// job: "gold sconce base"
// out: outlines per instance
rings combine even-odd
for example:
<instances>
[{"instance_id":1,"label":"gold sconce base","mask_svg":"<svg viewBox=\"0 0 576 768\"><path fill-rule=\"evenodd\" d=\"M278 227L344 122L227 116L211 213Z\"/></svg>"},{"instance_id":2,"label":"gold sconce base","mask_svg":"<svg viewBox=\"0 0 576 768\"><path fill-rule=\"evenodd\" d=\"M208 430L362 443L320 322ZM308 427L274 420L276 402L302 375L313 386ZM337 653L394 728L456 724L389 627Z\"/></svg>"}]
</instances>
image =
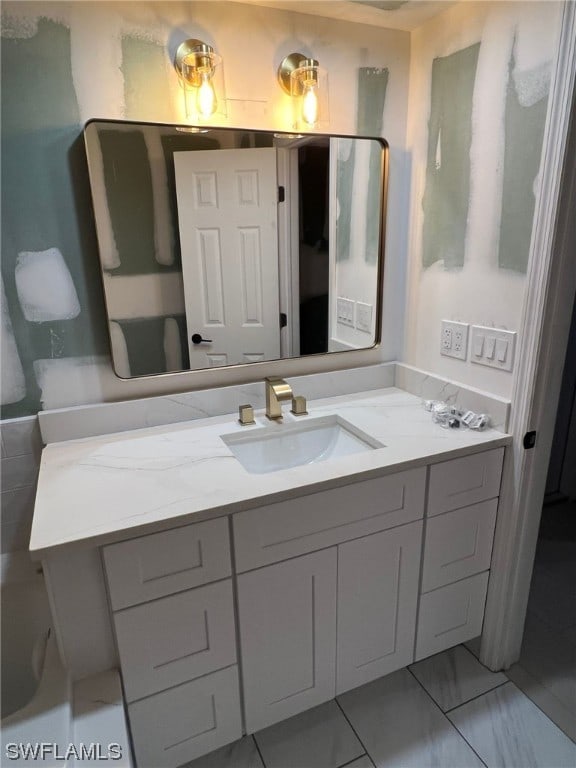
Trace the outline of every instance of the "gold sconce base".
<instances>
[{"instance_id":1,"label":"gold sconce base","mask_svg":"<svg viewBox=\"0 0 576 768\"><path fill-rule=\"evenodd\" d=\"M277 74L278 80L283 90L289 95L294 95L291 90L291 74L297 69L304 66L313 67L318 67L319 63L317 60L307 57L300 53L295 52L285 57L279 66Z\"/></svg>"},{"instance_id":2,"label":"gold sconce base","mask_svg":"<svg viewBox=\"0 0 576 768\"><path fill-rule=\"evenodd\" d=\"M203 70L212 73L214 68L213 65L214 49L209 45L197 39L186 39L177 49L174 61L174 65L180 77L194 87L198 87L201 81L200 72ZM194 61L194 66L185 68L184 64L186 57L190 57Z\"/></svg>"}]
</instances>

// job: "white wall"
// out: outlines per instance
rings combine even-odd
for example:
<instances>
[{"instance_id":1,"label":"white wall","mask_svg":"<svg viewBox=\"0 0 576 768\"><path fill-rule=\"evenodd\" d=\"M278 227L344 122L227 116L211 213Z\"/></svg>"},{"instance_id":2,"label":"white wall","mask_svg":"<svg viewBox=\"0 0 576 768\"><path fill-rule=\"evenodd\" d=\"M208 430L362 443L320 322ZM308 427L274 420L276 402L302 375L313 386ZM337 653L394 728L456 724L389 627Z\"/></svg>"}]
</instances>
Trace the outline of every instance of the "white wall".
<instances>
[{"instance_id":1,"label":"white wall","mask_svg":"<svg viewBox=\"0 0 576 768\"><path fill-rule=\"evenodd\" d=\"M4 2L2 11L10 16L9 36L32 37L39 17L51 18L70 27L73 80L82 123L92 118L128 119L156 122L180 121L184 115L182 97L172 59L180 41L195 36L211 44L223 56L228 104L227 126L285 130L290 128L290 103L276 81L277 66L286 54L296 51L315 56L329 73L330 132L355 134L358 67L389 68L389 77L384 114L384 133L390 145L390 223L387 236L388 261L385 288L385 328L399 323L403 315L403 295L396 287L405 280L407 224L405 157L410 38L407 33L260 7L223 2L75 2ZM397 335L385 335L380 349L341 355L326 359L293 360L224 372L213 370L131 382L116 379L108 357L84 356L39 359L34 362L34 375L41 391L43 409L237 383L273 374L290 375L394 359L400 356L401 346ZM149 96L143 78L132 89L130 99L126 97L125 73L122 67L122 38L128 34L158 45L161 54L154 58ZM159 69L164 80L159 81L163 104L157 102Z\"/></svg>"},{"instance_id":2,"label":"white wall","mask_svg":"<svg viewBox=\"0 0 576 768\"><path fill-rule=\"evenodd\" d=\"M555 43L559 28L561 3L553 2L465 3L452 7L414 32L412 38L408 141L412 157L410 271L406 317L405 361L439 375L460 381L505 397L511 394L513 374L440 356L440 321L446 319L516 330L520 328L526 283L526 275L498 267L498 247L504 142L504 109L510 57L516 36L516 70L521 72L539 67L549 74L556 51ZM424 193L432 64L434 58L448 55L481 41L473 100L470 195L464 268L447 272L440 260L424 271L422 267L422 199Z\"/></svg>"}]
</instances>

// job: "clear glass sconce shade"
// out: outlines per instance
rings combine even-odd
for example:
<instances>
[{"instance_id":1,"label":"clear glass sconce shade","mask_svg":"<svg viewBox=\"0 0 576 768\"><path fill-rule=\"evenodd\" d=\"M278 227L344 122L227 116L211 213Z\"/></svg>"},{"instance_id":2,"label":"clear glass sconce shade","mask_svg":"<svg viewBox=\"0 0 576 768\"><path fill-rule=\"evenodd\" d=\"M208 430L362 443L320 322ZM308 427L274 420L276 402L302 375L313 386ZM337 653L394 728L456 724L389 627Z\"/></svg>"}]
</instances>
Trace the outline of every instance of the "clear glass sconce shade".
<instances>
[{"instance_id":1,"label":"clear glass sconce shade","mask_svg":"<svg viewBox=\"0 0 576 768\"><path fill-rule=\"evenodd\" d=\"M211 47L199 41L189 40L182 44L177 54L175 65L180 76L180 81L184 96L186 120L193 124L204 124L217 121L218 117L227 117L227 108L222 61L222 57L215 53Z\"/></svg>"},{"instance_id":2,"label":"clear glass sconce shade","mask_svg":"<svg viewBox=\"0 0 576 768\"><path fill-rule=\"evenodd\" d=\"M301 65L290 73L290 93L292 97L293 113L293 128L307 131L319 128L327 128L329 123L328 84L328 76L326 70L322 69L314 59L304 59Z\"/></svg>"}]
</instances>

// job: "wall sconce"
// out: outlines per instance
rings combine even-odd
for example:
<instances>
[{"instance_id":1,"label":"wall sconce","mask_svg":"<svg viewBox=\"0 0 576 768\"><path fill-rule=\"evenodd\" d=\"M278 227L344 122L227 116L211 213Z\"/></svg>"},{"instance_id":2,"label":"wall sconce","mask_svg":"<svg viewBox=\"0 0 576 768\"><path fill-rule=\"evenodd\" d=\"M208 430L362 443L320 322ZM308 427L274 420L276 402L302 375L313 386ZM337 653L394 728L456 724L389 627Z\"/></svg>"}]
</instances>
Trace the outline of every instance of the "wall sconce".
<instances>
[{"instance_id":1,"label":"wall sconce","mask_svg":"<svg viewBox=\"0 0 576 768\"><path fill-rule=\"evenodd\" d=\"M180 44L175 55L174 65L180 79L184 94L186 117L191 123L206 123L216 114L226 117L227 111L222 62L222 57L217 54L211 46L197 39L189 39Z\"/></svg>"},{"instance_id":2,"label":"wall sconce","mask_svg":"<svg viewBox=\"0 0 576 768\"><path fill-rule=\"evenodd\" d=\"M278 71L278 80L284 91L292 97L293 111L293 129L309 130L329 122L328 97L328 79L327 72L320 67L317 60L306 57L299 53L292 53L281 62Z\"/></svg>"}]
</instances>

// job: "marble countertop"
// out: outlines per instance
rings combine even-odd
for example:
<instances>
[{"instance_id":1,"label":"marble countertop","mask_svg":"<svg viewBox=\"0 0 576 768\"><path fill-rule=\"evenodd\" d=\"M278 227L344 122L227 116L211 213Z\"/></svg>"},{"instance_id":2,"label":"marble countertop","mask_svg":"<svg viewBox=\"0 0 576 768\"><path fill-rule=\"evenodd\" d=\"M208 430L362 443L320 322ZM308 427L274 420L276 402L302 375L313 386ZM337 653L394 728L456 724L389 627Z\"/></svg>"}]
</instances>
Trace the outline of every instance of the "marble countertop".
<instances>
[{"instance_id":1,"label":"marble countertop","mask_svg":"<svg viewBox=\"0 0 576 768\"><path fill-rule=\"evenodd\" d=\"M445 429L432 422L431 414L425 411L419 398L393 387L312 401L308 403L309 416L294 417L288 410L283 419L286 424L336 414L385 446L366 452L264 474L252 474L245 470L222 440L220 435L243 434L271 425L262 411L257 411L255 426L241 427L235 414L52 444L43 450L29 550L36 560L62 547L82 545L96 546L285 499L508 444L512 438L492 428L479 433L466 429Z\"/></svg>"}]
</instances>

